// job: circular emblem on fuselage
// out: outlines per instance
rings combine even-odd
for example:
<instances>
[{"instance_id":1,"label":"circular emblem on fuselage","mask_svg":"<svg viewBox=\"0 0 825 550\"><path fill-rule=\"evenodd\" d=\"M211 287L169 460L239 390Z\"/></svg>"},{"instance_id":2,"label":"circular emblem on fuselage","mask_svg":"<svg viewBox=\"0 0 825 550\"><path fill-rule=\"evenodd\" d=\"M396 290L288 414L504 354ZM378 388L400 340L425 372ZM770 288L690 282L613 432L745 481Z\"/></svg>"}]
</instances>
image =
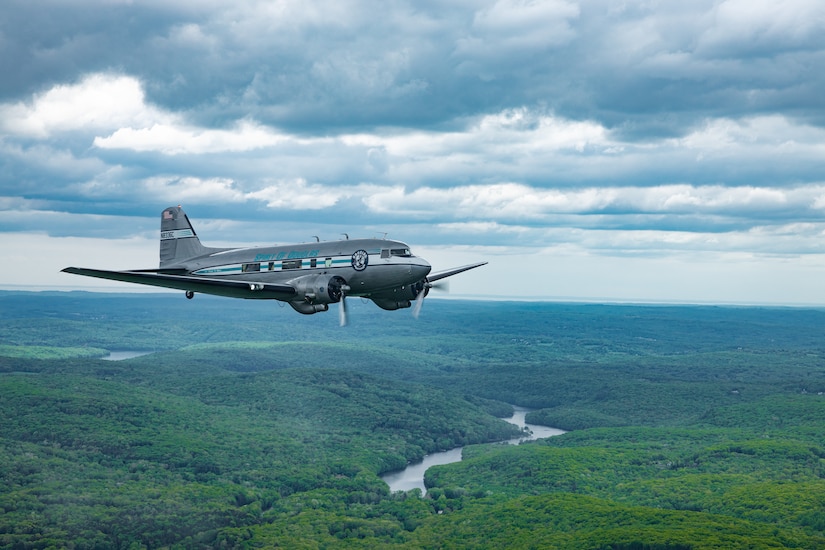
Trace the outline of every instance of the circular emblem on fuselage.
<instances>
[{"instance_id":1,"label":"circular emblem on fuselage","mask_svg":"<svg viewBox=\"0 0 825 550\"><path fill-rule=\"evenodd\" d=\"M362 271L367 268L369 255L365 250L358 250L353 253L351 260L352 266L356 271Z\"/></svg>"}]
</instances>

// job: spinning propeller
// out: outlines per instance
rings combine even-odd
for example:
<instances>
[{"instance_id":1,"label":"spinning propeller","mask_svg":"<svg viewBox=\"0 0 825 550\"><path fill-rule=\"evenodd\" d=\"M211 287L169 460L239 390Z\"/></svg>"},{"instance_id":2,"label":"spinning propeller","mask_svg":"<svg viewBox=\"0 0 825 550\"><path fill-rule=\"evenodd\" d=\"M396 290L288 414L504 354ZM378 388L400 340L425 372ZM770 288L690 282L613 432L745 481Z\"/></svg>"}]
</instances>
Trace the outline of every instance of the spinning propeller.
<instances>
[{"instance_id":1,"label":"spinning propeller","mask_svg":"<svg viewBox=\"0 0 825 550\"><path fill-rule=\"evenodd\" d=\"M419 316L423 306L424 298L429 294L430 288L438 291L449 292L449 282L446 281L442 282L431 282L426 278L415 285L418 291L412 311L413 317L417 319Z\"/></svg>"},{"instance_id":2,"label":"spinning propeller","mask_svg":"<svg viewBox=\"0 0 825 550\"><path fill-rule=\"evenodd\" d=\"M343 283L340 287L340 296L339 319L339 325L342 327L347 325L347 316L346 295L351 289L351 287Z\"/></svg>"}]
</instances>

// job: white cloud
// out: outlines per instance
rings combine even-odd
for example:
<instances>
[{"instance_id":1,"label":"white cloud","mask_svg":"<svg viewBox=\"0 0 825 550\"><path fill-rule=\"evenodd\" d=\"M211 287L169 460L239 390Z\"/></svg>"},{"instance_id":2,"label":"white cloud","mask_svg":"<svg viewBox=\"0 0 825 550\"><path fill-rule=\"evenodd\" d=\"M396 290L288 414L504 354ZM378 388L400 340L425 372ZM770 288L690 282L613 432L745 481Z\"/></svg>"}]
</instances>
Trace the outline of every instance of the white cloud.
<instances>
[{"instance_id":1,"label":"white cloud","mask_svg":"<svg viewBox=\"0 0 825 550\"><path fill-rule=\"evenodd\" d=\"M152 151L169 155L190 154L227 153L247 151L274 146L287 141L287 137L254 123L243 121L230 130L213 130L181 125L158 124L147 128L121 128L109 136L95 138L94 145L103 149L126 149L143 152Z\"/></svg>"},{"instance_id":2,"label":"white cloud","mask_svg":"<svg viewBox=\"0 0 825 550\"><path fill-rule=\"evenodd\" d=\"M774 55L789 48L805 47L813 37L821 44L822 33L825 28L825 5L816 0L727 0L720 3L713 12L713 24L702 33L698 47L702 49L719 50L727 50L728 54L739 54L743 51L756 51L765 54L769 52Z\"/></svg>"},{"instance_id":3,"label":"white cloud","mask_svg":"<svg viewBox=\"0 0 825 550\"><path fill-rule=\"evenodd\" d=\"M646 213L653 214L682 213L725 213L733 216L747 212L769 215L791 208L802 212L822 208L825 186L817 184L788 189L784 188L697 186L682 184L645 187L595 187L580 189L542 189L514 183L491 184L445 188L422 187L408 191L401 186L381 190L363 198L366 205L378 212L393 212L416 216L424 215L462 219L477 219L544 220L550 222L554 215L562 213L588 214L602 212Z\"/></svg>"},{"instance_id":4,"label":"white cloud","mask_svg":"<svg viewBox=\"0 0 825 550\"><path fill-rule=\"evenodd\" d=\"M352 195L357 190L341 187L327 187L316 184L309 184L303 179L288 181L282 181L268 184L265 188L247 194L247 198L265 201L270 208L298 209L315 210L326 208L333 206L341 199Z\"/></svg>"},{"instance_id":5,"label":"white cloud","mask_svg":"<svg viewBox=\"0 0 825 550\"><path fill-rule=\"evenodd\" d=\"M112 132L107 137L94 137L94 145L102 149L125 149L144 152L151 151L172 155L179 154L200 154L247 151L276 145L291 139L253 121L241 120L227 130L201 128L185 124L180 116L157 108L147 103L141 83L135 77L97 73L86 76L79 84L56 86L41 94L35 95L30 104L20 103L0 105L0 124L6 133L45 139L59 132Z\"/></svg>"},{"instance_id":6,"label":"white cloud","mask_svg":"<svg viewBox=\"0 0 825 550\"><path fill-rule=\"evenodd\" d=\"M796 122L784 116L776 115L747 117L737 120L726 118L709 119L685 136L677 139L665 141L686 149L703 151L707 155L726 155L735 150L752 149L756 147L774 148L781 147L788 152L799 152L821 150L825 147L825 129Z\"/></svg>"},{"instance_id":7,"label":"white cloud","mask_svg":"<svg viewBox=\"0 0 825 550\"><path fill-rule=\"evenodd\" d=\"M96 131L117 128L127 125L144 125L170 120L174 117L146 104L143 90L139 81L135 77L107 74L90 74L77 84L56 86L43 93L35 95L32 103L0 104L0 122L4 132L40 138L47 138L55 133L81 130Z\"/></svg>"},{"instance_id":8,"label":"white cloud","mask_svg":"<svg viewBox=\"0 0 825 550\"><path fill-rule=\"evenodd\" d=\"M460 131L436 132L424 132L414 131L389 134L385 137L360 135L347 138L360 143L384 144L388 152L399 157L457 156L464 155L529 155L562 151L580 151L589 146L608 148L617 144L608 139L606 129L599 124L587 121L573 121L521 107L482 116L475 123Z\"/></svg>"},{"instance_id":9,"label":"white cloud","mask_svg":"<svg viewBox=\"0 0 825 550\"><path fill-rule=\"evenodd\" d=\"M531 228L503 224L493 221L475 221L471 222L441 223L437 225L438 229L446 233L473 234L481 235L500 234L520 235L530 232Z\"/></svg>"},{"instance_id":10,"label":"white cloud","mask_svg":"<svg viewBox=\"0 0 825 550\"><path fill-rule=\"evenodd\" d=\"M131 181L121 168L112 168L111 170L100 174L94 179L75 186L76 190L87 199L99 201L123 199L129 197L136 199L142 197L151 197L153 202L162 205L186 203L219 204L245 203L246 195L233 180L226 178L204 178L192 176L155 176Z\"/></svg>"},{"instance_id":11,"label":"white cloud","mask_svg":"<svg viewBox=\"0 0 825 550\"><path fill-rule=\"evenodd\" d=\"M579 16L579 7L574 3L561 0L499 0L490 6L482 8L475 13L469 35L457 39L453 57L460 60L470 60L462 66L465 71L472 70L479 72L482 78L489 78L492 73L479 62L492 60L496 62L520 55L532 55L544 53L548 49L566 44L577 35L570 22Z\"/></svg>"},{"instance_id":12,"label":"white cloud","mask_svg":"<svg viewBox=\"0 0 825 550\"><path fill-rule=\"evenodd\" d=\"M236 203L243 202L245 198L243 193L238 189L233 181L225 178L211 178L183 177L179 178L153 177L141 182L142 191L167 203L196 202L216 204L225 203Z\"/></svg>"}]
</instances>

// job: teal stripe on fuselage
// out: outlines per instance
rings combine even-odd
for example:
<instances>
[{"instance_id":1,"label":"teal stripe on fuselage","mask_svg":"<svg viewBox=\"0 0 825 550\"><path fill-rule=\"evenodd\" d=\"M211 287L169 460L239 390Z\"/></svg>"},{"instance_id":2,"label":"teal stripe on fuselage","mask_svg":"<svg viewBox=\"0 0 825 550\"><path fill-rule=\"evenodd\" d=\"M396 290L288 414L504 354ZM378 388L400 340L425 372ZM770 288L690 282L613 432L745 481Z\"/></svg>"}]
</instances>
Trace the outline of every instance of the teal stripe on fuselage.
<instances>
[{"instance_id":1,"label":"teal stripe on fuselage","mask_svg":"<svg viewBox=\"0 0 825 550\"><path fill-rule=\"evenodd\" d=\"M220 275L242 273L271 272L282 272L299 271L303 269L319 269L349 267L351 266L351 258L337 259L332 259L328 266L325 258L303 259L299 268L295 263L299 260L286 260L292 266L284 270L282 261L273 261L271 270L267 261L246 262L239 264L231 264L200 269L193 272L196 275ZM243 270L243 266L253 265L258 263L260 270ZM312 267L312 260L316 260L316 265Z\"/></svg>"},{"instance_id":2,"label":"teal stripe on fuselage","mask_svg":"<svg viewBox=\"0 0 825 550\"><path fill-rule=\"evenodd\" d=\"M193 273L201 275L209 274L210 275L217 275L233 273L238 273L242 272L242 268L241 264L236 265L215 267L198 270Z\"/></svg>"}]
</instances>

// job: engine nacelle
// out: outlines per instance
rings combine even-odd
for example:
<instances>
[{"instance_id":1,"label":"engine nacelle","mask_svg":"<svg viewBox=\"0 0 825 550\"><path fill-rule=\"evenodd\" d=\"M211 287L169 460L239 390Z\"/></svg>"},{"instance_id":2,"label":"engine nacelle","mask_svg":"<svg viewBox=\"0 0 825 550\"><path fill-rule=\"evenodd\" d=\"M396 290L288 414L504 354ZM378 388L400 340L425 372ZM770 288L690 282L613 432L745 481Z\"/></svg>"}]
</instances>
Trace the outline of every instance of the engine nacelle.
<instances>
[{"instance_id":1,"label":"engine nacelle","mask_svg":"<svg viewBox=\"0 0 825 550\"><path fill-rule=\"evenodd\" d=\"M429 288L426 284L426 279L415 283L376 293L371 294L369 297L376 305L385 310L394 310L411 307L411 302L417 299L423 290L425 296L428 294Z\"/></svg>"},{"instance_id":2,"label":"engine nacelle","mask_svg":"<svg viewBox=\"0 0 825 550\"><path fill-rule=\"evenodd\" d=\"M288 302L292 308L298 312L306 315L327 311L330 307L326 304L311 304L306 302L296 301Z\"/></svg>"},{"instance_id":3,"label":"engine nacelle","mask_svg":"<svg viewBox=\"0 0 825 550\"><path fill-rule=\"evenodd\" d=\"M297 311L304 313L314 313L318 311L325 311L329 308L317 309L314 311L303 311L297 308L294 304L319 305L324 305L339 302L343 295L346 282L342 277L323 274L318 275L308 275L297 279L293 281L296 289L296 301L290 302Z\"/></svg>"}]
</instances>

